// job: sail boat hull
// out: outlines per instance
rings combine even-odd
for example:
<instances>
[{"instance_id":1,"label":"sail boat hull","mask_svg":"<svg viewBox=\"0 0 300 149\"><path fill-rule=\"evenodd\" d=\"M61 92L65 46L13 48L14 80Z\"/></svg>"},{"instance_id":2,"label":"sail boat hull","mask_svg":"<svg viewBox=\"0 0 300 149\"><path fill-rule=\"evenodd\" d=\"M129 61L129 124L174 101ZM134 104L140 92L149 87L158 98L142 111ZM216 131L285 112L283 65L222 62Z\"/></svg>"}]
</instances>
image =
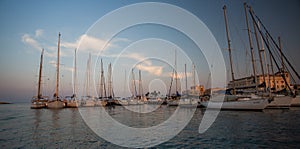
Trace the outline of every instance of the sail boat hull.
<instances>
[{"instance_id":1,"label":"sail boat hull","mask_svg":"<svg viewBox=\"0 0 300 149\"><path fill-rule=\"evenodd\" d=\"M297 96L294 98L292 98L291 105L292 106L300 107L300 95L298 96Z\"/></svg>"},{"instance_id":2,"label":"sail boat hull","mask_svg":"<svg viewBox=\"0 0 300 149\"><path fill-rule=\"evenodd\" d=\"M76 100L71 100L67 102L66 105L67 108L78 108L79 106L79 102Z\"/></svg>"},{"instance_id":3,"label":"sail boat hull","mask_svg":"<svg viewBox=\"0 0 300 149\"><path fill-rule=\"evenodd\" d=\"M207 102L201 102L202 105L207 108L212 109L219 109L220 106L221 108L221 110L262 110L266 108L269 102L268 103L268 99L251 99L249 100L244 100L232 101L220 102L212 101L210 102L206 101Z\"/></svg>"},{"instance_id":4,"label":"sail boat hull","mask_svg":"<svg viewBox=\"0 0 300 149\"><path fill-rule=\"evenodd\" d=\"M51 101L46 104L47 108L52 109L60 109L65 107L65 103L64 102L59 100L54 100L56 101Z\"/></svg>"},{"instance_id":5,"label":"sail boat hull","mask_svg":"<svg viewBox=\"0 0 300 149\"><path fill-rule=\"evenodd\" d=\"M274 101L272 101L268 104L267 108L289 108L291 106L292 102L292 97L288 96L275 96L273 100Z\"/></svg>"},{"instance_id":6,"label":"sail boat hull","mask_svg":"<svg viewBox=\"0 0 300 149\"><path fill-rule=\"evenodd\" d=\"M30 108L33 109L41 109L46 107L46 103L41 101L33 101Z\"/></svg>"}]
</instances>

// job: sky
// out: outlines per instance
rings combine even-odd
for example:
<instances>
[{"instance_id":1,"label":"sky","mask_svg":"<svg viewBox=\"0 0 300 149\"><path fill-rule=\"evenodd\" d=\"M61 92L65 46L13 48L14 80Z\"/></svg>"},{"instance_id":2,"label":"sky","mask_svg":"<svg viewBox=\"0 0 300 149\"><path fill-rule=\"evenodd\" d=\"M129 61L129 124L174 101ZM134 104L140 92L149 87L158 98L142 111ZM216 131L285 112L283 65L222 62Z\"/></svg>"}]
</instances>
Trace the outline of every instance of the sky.
<instances>
[{"instance_id":1,"label":"sky","mask_svg":"<svg viewBox=\"0 0 300 149\"><path fill-rule=\"evenodd\" d=\"M139 68L142 73L143 92L158 90L165 94L168 92L173 70L176 66L181 90L185 90L185 76L184 65L186 64L188 87L193 86L193 72L192 66L194 62L196 69L196 83L209 87L210 82L210 68L219 66L208 64L207 59L215 59L214 55L206 56L190 37L184 33L165 25L149 23L139 24L123 29L110 39L110 35L115 31L114 27L125 24L137 18L145 16L146 19L152 18L159 18L166 10L151 11L150 16L143 14L143 8L138 9L124 18L113 19L111 24L102 27L101 20L118 9L125 6L148 1L110 1L106 0L78 1L61 1L57 0L49 1L28 0L24 1L10 0L1 0L0 5L0 51L0 101L20 101L29 102L33 96L37 94L37 85L38 73L41 50L45 49L43 73L43 95L51 97L55 90L55 72L57 51L58 33L61 32L60 96L71 95L73 91L74 51L77 47L77 74L76 91L78 95L86 95L86 71L91 71L91 90L96 97L99 86L100 59L103 59L105 77L107 77L108 64L112 62L113 76L113 86L116 96L130 96L132 91L132 67L136 81L138 77ZM222 52L226 67L227 83L230 79L226 34L222 7L226 4L233 56L235 77L240 78L252 74L249 53L249 46L245 21L245 15L243 5L244 1L228 1L220 0L212 1L206 0L202 1L192 0L172 0L168 1L151 1L174 5L185 10L195 16L205 24L214 37ZM271 34L276 40L279 35L282 40L283 51L299 73L300 71L299 51L300 19L300 2L296 0L285 1L281 0L269 0L261 1L256 0L252 1L246 1L260 18ZM194 24L191 22L184 22L179 13L175 13L168 18L176 23L188 26ZM89 52L92 56L92 62L90 70L86 69ZM199 28L192 26L189 30L197 32ZM205 40L206 37L199 35L199 40ZM256 53L256 62L258 67L258 57ZM254 41L254 49L257 54L256 46ZM175 67L175 52L177 63ZM217 76L216 80L222 82Z\"/></svg>"}]
</instances>

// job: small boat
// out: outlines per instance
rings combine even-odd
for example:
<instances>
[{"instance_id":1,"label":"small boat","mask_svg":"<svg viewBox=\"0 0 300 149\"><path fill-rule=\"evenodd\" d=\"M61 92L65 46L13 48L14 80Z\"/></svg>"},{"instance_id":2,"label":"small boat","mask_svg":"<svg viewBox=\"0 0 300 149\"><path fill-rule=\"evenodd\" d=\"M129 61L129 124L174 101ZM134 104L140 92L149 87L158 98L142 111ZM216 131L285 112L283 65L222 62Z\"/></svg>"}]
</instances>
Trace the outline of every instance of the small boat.
<instances>
[{"instance_id":1,"label":"small boat","mask_svg":"<svg viewBox=\"0 0 300 149\"><path fill-rule=\"evenodd\" d=\"M76 95L74 94L70 97L65 97L66 101L65 102L67 108L78 108L80 106L80 102L76 99Z\"/></svg>"},{"instance_id":2,"label":"small boat","mask_svg":"<svg viewBox=\"0 0 300 149\"><path fill-rule=\"evenodd\" d=\"M58 47L57 63L56 76L56 91L54 95L54 99L50 101L49 100L46 104L47 108L52 109L60 109L65 107L66 106L65 102L62 101L59 97L59 74L60 58L60 38L61 34L59 32Z\"/></svg>"},{"instance_id":3,"label":"small boat","mask_svg":"<svg viewBox=\"0 0 300 149\"><path fill-rule=\"evenodd\" d=\"M128 99L124 98L120 99L117 99L119 104L123 106L128 106L129 104Z\"/></svg>"},{"instance_id":4,"label":"small boat","mask_svg":"<svg viewBox=\"0 0 300 149\"><path fill-rule=\"evenodd\" d=\"M258 110L260 111L266 108L269 103L269 102L268 98L253 97L251 98L239 98L238 100L234 101L229 101L219 102L221 101L220 98L224 98L222 96L218 96L214 98L219 98L219 100L213 101L207 101L201 102L202 105L207 108L212 109L219 109L221 106L221 110Z\"/></svg>"},{"instance_id":5,"label":"small boat","mask_svg":"<svg viewBox=\"0 0 300 149\"><path fill-rule=\"evenodd\" d=\"M108 102L108 98L106 98L106 95L105 82L104 76L103 63L101 58L101 67L100 82L100 86L99 95L101 95L97 98L96 98L95 102L95 106L103 106L103 107L108 105L109 104Z\"/></svg>"},{"instance_id":6,"label":"small boat","mask_svg":"<svg viewBox=\"0 0 300 149\"><path fill-rule=\"evenodd\" d=\"M147 104L157 105L161 105L163 102L162 98L163 100L163 98L160 93L161 92L157 92L156 91L149 93L149 91L146 95L147 101Z\"/></svg>"},{"instance_id":7,"label":"small boat","mask_svg":"<svg viewBox=\"0 0 300 149\"><path fill-rule=\"evenodd\" d=\"M95 100L93 100L95 99L90 96L83 96L82 99L81 106L84 107L94 107L96 104Z\"/></svg>"},{"instance_id":8,"label":"small boat","mask_svg":"<svg viewBox=\"0 0 300 149\"><path fill-rule=\"evenodd\" d=\"M80 105L79 101L78 101L74 99L75 100L68 100L66 104L66 107L69 108L78 108Z\"/></svg>"},{"instance_id":9,"label":"small boat","mask_svg":"<svg viewBox=\"0 0 300 149\"><path fill-rule=\"evenodd\" d=\"M183 98L181 99L180 100L178 106L181 107L188 107L186 108L192 107L190 108L197 107L198 106L199 100L198 100L195 98Z\"/></svg>"},{"instance_id":10,"label":"small boat","mask_svg":"<svg viewBox=\"0 0 300 149\"><path fill-rule=\"evenodd\" d=\"M128 100L128 105L141 105L146 103L140 99L136 97L130 97Z\"/></svg>"},{"instance_id":11,"label":"small boat","mask_svg":"<svg viewBox=\"0 0 300 149\"><path fill-rule=\"evenodd\" d=\"M108 103L107 100L99 99L99 98L95 100L95 106L101 106L105 107Z\"/></svg>"},{"instance_id":12,"label":"small boat","mask_svg":"<svg viewBox=\"0 0 300 149\"><path fill-rule=\"evenodd\" d=\"M46 105L47 108L52 109L60 109L65 107L66 106L65 102L64 102L58 98L56 100L52 100L47 102Z\"/></svg>"},{"instance_id":13,"label":"small boat","mask_svg":"<svg viewBox=\"0 0 300 149\"><path fill-rule=\"evenodd\" d=\"M296 107L300 107L300 95L298 95L294 98L292 98L291 105L291 106Z\"/></svg>"},{"instance_id":14,"label":"small boat","mask_svg":"<svg viewBox=\"0 0 300 149\"><path fill-rule=\"evenodd\" d=\"M81 97L81 106L84 107L94 107L96 103L94 97L91 95L90 90L91 74L90 70L91 68L91 53L89 53L89 56L87 61L86 74L86 81L84 86L85 90L84 96Z\"/></svg>"},{"instance_id":15,"label":"small boat","mask_svg":"<svg viewBox=\"0 0 300 149\"><path fill-rule=\"evenodd\" d=\"M187 78L186 67L186 63L185 65L185 78L186 82L185 80L186 85L185 89L186 93L183 95L181 97L178 103L178 106L181 107L192 108L196 108L198 106L199 100L197 95L190 95L187 88ZM196 86L195 79L195 66L193 63L193 75L194 81L193 85L194 87ZM194 90L193 92L195 92Z\"/></svg>"},{"instance_id":16,"label":"small boat","mask_svg":"<svg viewBox=\"0 0 300 149\"><path fill-rule=\"evenodd\" d=\"M172 97L168 97L167 100L167 106L178 106L179 105L180 97L181 96L170 96Z\"/></svg>"},{"instance_id":17,"label":"small boat","mask_svg":"<svg viewBox=\"0 0 300 149\"><path fill-rule=\"evenodd\" d=\"M34 109L39 109L46 108L46 106L47 100L35 99L33 99L31 105L31 107L29 108Z\"/></svg>"},{"instance_id":18,"label":"small boat","mask_svg":"<svg viewBox=\"0 0 300 149\"><path fill-rule=\"evenodd\" d=\"M74 61L74 75L73 79L74 77L73 95L70 97L66 97L67 101L66 99L66 107L69 108L78 108L80 106L80 102L77 99L76 93L77 87L76 88L77 80L77 73L76 69L77 71L76 67L77 69L76 64L77 66L76 57L76 50L75 48Z\"/></svg>"},{"instance_id":19,"label":"small boat","mask_svg":"<svg viewBox=\"0 0 300 149\"><path fill-rule=\"evenodd\" d=\"M142 85L141 80L142 82L141 75L141 70L139 70L138 88L138 92L137 94L136 84L135 77L133 69L131 70L132 72L132 83L133 81L132 85L133 89L132 95L127 101L129 106L130 105L140 105L145 104L147 100L146 97L143 96L142 89Z\"/></svg>"},{"instance_id":20,"label":"small boat","mask_svg":"<svg viewBox=\"0 0 300 149\"><path fill-rule=\"evenodd\" d=\"M266 108L278 108L280 109L285 108L289 108L291 106L292 102L292 100L293 98L289 96L281 95L275 95L273 98L273 99L268 105Z\"/></svg>"},{"instance_id":21,"label":"small boat","mask_svg":"<svg viewBox=\"0 0 300 149\"><path fill-rule=\"evenodd\" d=\"M42 77L42 73L43 57L44 49L42 49L42 51L40 61L39 75L38 82L38 89L37 96L33 97L32 101L31 102L31 109L38 109L45 108L46 106L46 104L44 104L48 101L46 100L44 100L44 98L41 93L41 85L42 79L41 75Z\"/></svg>"}]
</instances>

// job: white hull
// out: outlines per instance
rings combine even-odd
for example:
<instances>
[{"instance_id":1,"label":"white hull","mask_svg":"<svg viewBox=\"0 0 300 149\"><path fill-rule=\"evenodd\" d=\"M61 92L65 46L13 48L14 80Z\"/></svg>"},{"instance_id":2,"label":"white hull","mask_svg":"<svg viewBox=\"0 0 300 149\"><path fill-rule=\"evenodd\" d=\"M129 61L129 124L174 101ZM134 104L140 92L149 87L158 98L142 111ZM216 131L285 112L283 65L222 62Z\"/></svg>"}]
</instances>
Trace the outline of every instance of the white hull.
<instances>
[{"instance_id":1,"label":"white hull","mask_svg":"<svg viewBox=\"0 0 300 149\"><path fill-rule=\"evenodd\" d=\"M84 107L94 107L95 105L95 101L93 100L88 99L90 100L84 100L81 105Z\"/></svg>"},{"instance_id":2,"label":"white hull","mask_svg":"<svg viewBox=\"0 0 300 149\"><path fill-rule=\"evenodd\" d=\"M54 100L56 101L51 101L47 103L46 104L47 108L52 109L60 109L65 107L65 103L64 102L59 100Z\"/></svg>"},{"instance_id":3,"label":"white hull","mask_svg":"<svg viewBox=\"0 0 300 149\"><path fill-rule=\"evenodd\" d=\"M178 106L179 104L179 100L171 100L167 102L167 105L170 106Z\"/></svg>"},{"instance_id":4,"label":"white hull","mask_svg":"<svg viewBox=\"0 0 300 149\"><path fill-rule=\"evenodd\" d=\"M198 100L194 99L180 99L179 104L178 103L179 107L185 107L189 108L189 107L193 108L198 106Z\"/></svg>"},{"instance_id":5,"label":"white hull","mask_svg":"<svg viewBox=\"0 0 300 149\"><path fill-rule=\"evenodd\" d=\"M71 101L67 101L66 107L71 108L78 108L80 105L78 101L76 100L69 100Z\"/></svg>"},{"instance_id":6,"label":"white hull","mask_svg":"<svg viewBox=\"0 0 300 149\"><path fill-rule=\"evenodd\" d=\"M121 106L125 106L129 105L128 101L126 100L118 100L119 104L123 105Z\"/></svg>"},{"instance_id":7,"label":"white hull","mask_svg":"<svg viewBox=\"0 0 300 149\"><path fill-rule=\"evenodd\" d=\"M268 104L267 108L289 108L291 106L292 98L293 97L287 96L275 96L273 100L274 101L272 101Z\"/></svg>"},{"instance_id":8,"label":"white hull","mask_svg":"<svg viewBox=\"0 0 300 149\"><path fill-rule=\"evenodd\" d=\"M164 102L163 101L153 100L149 100L148 99L147 104L154 105L160 105Z\"/></svg>"},{"instance_id":9,"label":"white hull","mask_svg":"<svg viewBox=\"0 0 300 149\"><path fill-rule=\"evenodd\" d=\"M266 108L269 102L268 103L268 99L249 99L251 100L247 100L231 101L223 102L211 101L209 105L209 101L203 102L200 103L207 108L216 109L218 109L220 106L222 110L262 110Z\"/></svg>"},{"instance_id":10,"label":"white hull","mask_svg":"<svg viewBox=\"0 0 300 149\"><path fill-rule=\"evenodd\" d=\"M32 109L39 109L47 107L46 106L45 102L34 101L33 103L32 101L31 108Z\"/></svg>"},{"instance_id":11,"label":"white hull","mask_svg":"<svg viewBox=\"0 0 300 149\"><path fill-rule=\"evenodd\" d=\"M95 101L95 106L103 106L103 107L107 105L107 102L103 100L99 100Z\"/></svg>"},{"instance_id":12,"label":"white hull","mask_svg":"<svg viewBox=\"0 0 300 149\"><path fill-rule=\"evenodd\" d=\"M299 107L300 105L300 95L299 95L294 98L292 98L291 105L291 106L295 106Z\"/></svg>"},{"instance_id":13,"label":"white hull","mask_svg":"<svg viewBox=\"0 0 300 149\"><path fill-rule=\"evenodd\" d=\"M129 99L128 101L128 105L140 105L145 104L145 102L137 99Z\"/></svg>"}]
</instances>

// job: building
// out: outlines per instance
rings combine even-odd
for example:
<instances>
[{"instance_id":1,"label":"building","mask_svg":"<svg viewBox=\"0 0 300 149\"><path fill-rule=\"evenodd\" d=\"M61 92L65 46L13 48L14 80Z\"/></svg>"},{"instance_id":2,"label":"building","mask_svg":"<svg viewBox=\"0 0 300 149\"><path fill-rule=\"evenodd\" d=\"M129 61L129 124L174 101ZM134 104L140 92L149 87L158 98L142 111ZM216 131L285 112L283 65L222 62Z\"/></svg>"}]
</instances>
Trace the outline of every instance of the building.
<instances>
[{"instance_id":1,"label":"building","mask_svg":"<svg viewBox=\"0 0 300 149\"><path fill-rule=\"evenodd\" d=\"M274 73L276 74L274 75L265 75L265 84L263 75L259 75L257 76L258 86L259 91L263 91L265 85L267 88L271 87L273 91L280 91L284 89L288 89L287 85L290 86L290 78L288 73L286 72L282 73L284 74L284 77L282 77L281 72ZM255 91L255 85L256 87L255 81L253 76L249 76L251 77L247 77L238 79L237 78L234 82L236 90L237 91L248 91L250 92ZM233 88L233 81L230 81L228 85L228 88ZM286 84L285 82L286 79Z\"/></svg>"},{"instance_id":2,"label":"building","mask_svg":"<svg viewBox=\"0 0 300 149\"><path fill-rule=\"evenodd\" d=\"M189 94L192 95L197 95L197 96L201 95L199 96L203 95L205 90L203 85L197 85L195 86L191 86L190 90L191 89L190 91L189 89Z\"/></svg>"}]
</instances>

